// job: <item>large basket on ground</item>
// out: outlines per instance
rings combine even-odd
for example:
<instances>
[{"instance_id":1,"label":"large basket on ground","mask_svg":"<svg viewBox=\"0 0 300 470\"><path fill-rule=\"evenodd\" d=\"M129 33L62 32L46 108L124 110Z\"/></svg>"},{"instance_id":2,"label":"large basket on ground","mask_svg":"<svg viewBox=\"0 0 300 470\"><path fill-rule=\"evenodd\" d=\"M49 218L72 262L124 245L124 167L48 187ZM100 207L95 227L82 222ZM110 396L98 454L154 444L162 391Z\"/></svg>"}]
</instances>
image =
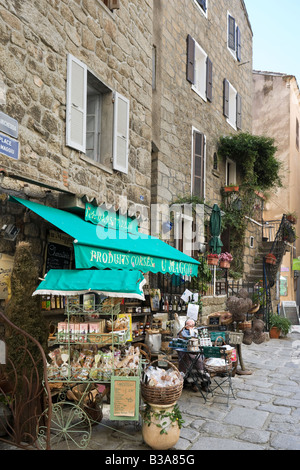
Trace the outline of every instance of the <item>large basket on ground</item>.
<instances>
[{"instance_id":1,"label":"large basket on ground","mask_svg":"<svg viewBox=\"0 0 300 470\"><path fill-rule=\"evenodd\" d=\"M182 393L183 385L183 379L180 373L176 367L170 362L164 359L163 361L170 367L175 370L179 382L177 385L162 387L150 386L142 382L141 387L141 394L144 401L148 403L159 405L168 405L176 402L180 397ZM154 363L158 363L160 361L156 360L151 362L148 367L153 366ZM145 371L146 374L148 368Z\"/></svg>"}]
</instances>

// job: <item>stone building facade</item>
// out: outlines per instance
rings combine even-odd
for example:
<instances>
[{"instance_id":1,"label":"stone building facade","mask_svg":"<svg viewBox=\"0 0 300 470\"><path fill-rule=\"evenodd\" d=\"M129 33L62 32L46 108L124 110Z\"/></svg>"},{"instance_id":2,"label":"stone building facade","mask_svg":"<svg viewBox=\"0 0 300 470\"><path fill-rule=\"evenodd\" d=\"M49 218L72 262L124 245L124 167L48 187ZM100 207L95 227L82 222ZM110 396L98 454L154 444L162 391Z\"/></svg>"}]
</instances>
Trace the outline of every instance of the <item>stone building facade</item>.
<instances>
[{"instance_id":1,"label":"stone building facade","mask_svg":"<svg viewBox=\"0 0 300 470\"><path fill-rule=\"evenodd\" d=\"M300 167L299 159L300 149L299 139L300 107L300 89L295 77L281 73L258 71L253 71L254 92L253 107L253 133L258 135L262 133L274 139L277 150L276 156L282 163L281 176L283 185L271 194L265 205L264 220L281 222L283 214L297 213L297 223L295 227L297 238L293 245L289 247L289 251L284 255L281 266L281 271L278 275L277 284L277 301L296 301L298 306L300 305L300 288L299 271L293 271L293 260L300 255L300 245L299 232L300 228L299 209L300 187L299 189Z\"/></svg>"},{"instance_id":2,"label":"stone building facade","mask_svg":"<svg viewBox=\"0 0 300 470\"><path fill-rule=\"evenodd\" d=\"M82 209L86 200L97 205L105 204L109 208L126 210L131 207L131 214L148 213L150 208L151 179L152 93L152 2L141 0L104 1L100 0L42 0L38 2L13 0L0 0L0 49L1 59L0 82L0 111L7 117L17 121L19 151L16 157L0 153L2 212L2 224L16 224L19 232L16 240L32 238L35 255L41 255L45 238L42 220L31 213L24 218L24 209L7 201L7 195L12 194L44 204L66 209ZM12 253L16 242L0 237L0 252ZM82 110L86 102L86 116Z\"/></svg>"},{"instance_id":3,"label":"stone building facade","mask_svg":"<svg viewBox=\"0 0 300 470\"><path fill-rule=\"evenodd\" d=\"M252 126L252 32L244 2L240 0L201 1L191 0L184 2L177 0L172 1L172 9L169 2L154 0L154 43L156 55L156 73L155 88L153 92L153 139L154 145L152 157L153 178L152 183L152 201L156 203L171 203L179 196L195 194L212 203L220 203L220 190L226 182L233 183L238 176L233 167L227 175L231 162L218 161L216 156L218 137L240 131L251 132ZM199 162L201 169L196 168L198 181L195 185L193 180L195 163L194 145L198 146L197 136L195 143L195 135L199 136L200 157ZM224 97L224 80L229 88L229 97ZM224 99L230 107L230 112L224 110Z\"/></svg>"}]
</instances>

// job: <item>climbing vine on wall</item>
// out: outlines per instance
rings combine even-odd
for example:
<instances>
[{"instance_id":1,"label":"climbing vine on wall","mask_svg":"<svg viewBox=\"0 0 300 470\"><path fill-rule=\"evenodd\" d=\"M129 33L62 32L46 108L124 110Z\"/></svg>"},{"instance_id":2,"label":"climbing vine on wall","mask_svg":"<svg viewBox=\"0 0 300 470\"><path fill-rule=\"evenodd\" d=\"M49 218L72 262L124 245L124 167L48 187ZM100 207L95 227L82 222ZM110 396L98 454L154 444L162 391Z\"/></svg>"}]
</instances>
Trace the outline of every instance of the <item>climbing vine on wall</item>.
<instances>
[{"instance_id":1,"label":"climbing vine on wall","mask_svg":"<svg viewBox=\"0 0 300 470\"><path fill-rule=\"evenodd\" d=\"M218 145L218 155L222 158L229 158L235 162L241 176L242 181L239 185L239 189L238 193L228 193L222 192L222 203L221 207L225 214L222 218L222 229L230 228L230 250L234 258L231 268L231 272L241 276L244 270L243 257L246 230L248 223L247 217L252 217L257 205L257 191L265 191L282 186L282 181L280 173L282 166L281 162L275 158L277 148L272 138L261 136L257 136L247 133L238 133L240 134L220 137Z\"/></svg>"}]
</instances>

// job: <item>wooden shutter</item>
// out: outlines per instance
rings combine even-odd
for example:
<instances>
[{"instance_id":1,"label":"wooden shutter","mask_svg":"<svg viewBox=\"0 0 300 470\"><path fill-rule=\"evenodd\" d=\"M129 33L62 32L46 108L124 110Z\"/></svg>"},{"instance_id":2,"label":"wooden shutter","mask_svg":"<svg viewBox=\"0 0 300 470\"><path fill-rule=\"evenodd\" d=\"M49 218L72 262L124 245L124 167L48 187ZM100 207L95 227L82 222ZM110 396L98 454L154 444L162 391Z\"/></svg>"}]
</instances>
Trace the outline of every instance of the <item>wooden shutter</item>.
<instances>
[{"instance_id":1,"label":"wooden shutter","mask_svg":"<svg viewBox=\"0 0 300 470\"><path fill-rule=\"evenodd\" d=\"M223 112L225 117L229 118L229 83L227 79L224 79L223 86L224 87L223 92Z\"/></svg>"},{"instance_id":2,"label":"wooden shutter","mask_svg":"<svg viewBox=\"0 0 300 470\"><path fill-rule=\"evenodd\" d=\"M204 162L205 140L205 136L197 131L194 131L193 138L193 142L194 146L193 151L193 181L192 194L201 198L204 198Z\"/></svg>"},{"instance_id":3,"label":"wooden shutter","mask_svg":"<svg viewBox=\"0 0 300 470\"><path fill-rule=\"evenodd\" d=\"M240 61L241 61L241 33L239 27L237 27L236 30L236 48L237 60Z\"/></svg>"},{"instance_id":4,"label":"wooden shutter","mask_svg":"<svg viewBox=\"0 0 300 470\"><path fill-rule=\"evenodd\" d=\"M118 93L115 93L114 106L114 126L113 149L113 167L114 169L127 174L128 172L128 161L129 139L129 100L123 96Z\"/></svg>"},{"instance_id":5,"label":"wooden shutter","mask_svg":"<svg viewBox=\"0 0 300 470\"><path fill-rule=\"evenodd\" d=\"M86 146L86 110L87 88L87 66L70 54L68 54L67 61L67 95L66 118L66 145L78 150L78 151L85 152Z\"/></svg>"},{"instance_id":6,"label":"wooden shutter","mask_svg":"<svg viewBox=\"0 0 300 470\"><path fill-rule=\"evenodd\" d=\"M193 38L189 35L187 37L187 79L190 83L194 84L195 80L195 73L194 69L195 65L195 42Z\"/></svg>"},{"instance_id":7,"label":"wooden shutter","mask_svg":"<svg viewBox=\"0 0 300 470\"><path fill-rule=\"evenodd\" d=\"M234 51L236 51L236 47L235 30L236 32L235 20L232 16L228 15L228 47Z\"/></svg>"},{"instance_id":8,"label":"wooden shutter","mask_svg":"<svg viewBox=\"0 0 300 470\"><path fill-rule=\"evenodd\" d=\"M212 63L208 56L207 58L206 65L207 70L206 71L206 94L207 100L211 102L212 100Z\"/></svg>"},{"instance_id":9,"label":"wooden shutter","mask_svg":"<svg viewBox=\"0 0 300 470\"><path fill-rule=\"evenodd\" d=\"M236 99L236 125L237 129L241 129L242 127L242 101L241 94L240 96L237 92Z\"/></svg>"},{"instance_id":10,"label":"wooden shutter","mask_svg":"<svg viewBox=\"0 0 300 470\"><path fill-rule=\"evenodd\" d=\"M120 0L109 0L109 7L111 10L115 9L119 9L120 7Z\"/></svg>"}]
</instances>

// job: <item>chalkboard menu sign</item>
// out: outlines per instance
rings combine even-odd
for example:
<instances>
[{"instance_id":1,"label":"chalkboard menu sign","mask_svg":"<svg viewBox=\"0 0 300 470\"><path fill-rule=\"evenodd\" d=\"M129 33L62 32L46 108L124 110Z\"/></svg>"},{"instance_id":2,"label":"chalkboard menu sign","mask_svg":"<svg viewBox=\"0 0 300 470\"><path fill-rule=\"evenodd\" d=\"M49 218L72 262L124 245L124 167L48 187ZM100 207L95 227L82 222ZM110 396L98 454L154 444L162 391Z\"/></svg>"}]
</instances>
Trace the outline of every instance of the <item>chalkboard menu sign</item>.
<instances>
[{"instance_id":1,"label":"chalkboard menu sign","mask_svg":"<svg viewBox=\"0 0 300 470\"><path fill-rule=\"evenodd\" d=\"M48 242L46 254L45 273L46 273L51 269L69 269L70 267L72 251L72 248L68 246L62 245L52 242Z\"/></svg>"},{"instance_id":2,"label":"chalkboard menu sign","mask_svg":"<svg viewBox=\"0 0 300 470\"><path fill-rule=\"evenodd\" d=\"M209 325L219 325L220 323L220 316L213 316L209 317Z\"/></svg>"}]
</instances>

